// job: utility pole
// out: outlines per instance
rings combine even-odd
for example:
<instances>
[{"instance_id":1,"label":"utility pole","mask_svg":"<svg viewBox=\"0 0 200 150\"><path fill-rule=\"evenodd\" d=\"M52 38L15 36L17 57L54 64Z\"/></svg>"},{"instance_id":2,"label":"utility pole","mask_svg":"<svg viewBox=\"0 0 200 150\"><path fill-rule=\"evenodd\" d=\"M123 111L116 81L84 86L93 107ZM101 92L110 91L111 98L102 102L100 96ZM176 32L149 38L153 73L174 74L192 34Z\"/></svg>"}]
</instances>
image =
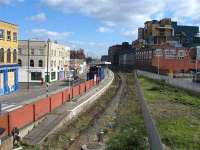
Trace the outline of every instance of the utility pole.
<instances>
[{"instance_id":1,"label":"utility pole","mask_svg":"<svg viewBox=\"0 0 200 150\"><path fill-rule=\"evenodd\" d=\"M49 46L50 40L49 38L47 41L47 75L46 80L47 78L46 85L46 95L48 98L49 86L49 80L50 82L49 73L49 48L50 50Z\"/></svg>"},{"instance_id":2,"label":"utility pole","mask_svg":"<svg viewBox=\"0 0 200 150\"><path fill-rule=\"evenodd\" d=\"M30 41L28 39L28 64L27 77L28 81L27 88L28 92L30 88L29 77L29 73L30 69L29 71L30 67Z\"/></svg>"}]
</instances>

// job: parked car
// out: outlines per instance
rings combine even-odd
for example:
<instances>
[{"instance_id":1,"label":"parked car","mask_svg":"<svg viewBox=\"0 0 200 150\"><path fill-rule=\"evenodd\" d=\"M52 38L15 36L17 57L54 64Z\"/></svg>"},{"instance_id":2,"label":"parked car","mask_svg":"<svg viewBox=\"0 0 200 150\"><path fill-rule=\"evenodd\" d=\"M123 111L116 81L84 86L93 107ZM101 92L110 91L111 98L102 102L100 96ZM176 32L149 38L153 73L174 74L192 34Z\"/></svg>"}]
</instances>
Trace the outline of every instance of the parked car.
<instances>
[{"instance_id":1,"label":"parked car","mask_svg":"<svg viewBox=\"0 0 200 150\"><path fill-rule=\"evenodd\" d=\"M193 77L193 82L200 82L200 72L198 72L194 74Z\"/></svg>"}]
</instances>

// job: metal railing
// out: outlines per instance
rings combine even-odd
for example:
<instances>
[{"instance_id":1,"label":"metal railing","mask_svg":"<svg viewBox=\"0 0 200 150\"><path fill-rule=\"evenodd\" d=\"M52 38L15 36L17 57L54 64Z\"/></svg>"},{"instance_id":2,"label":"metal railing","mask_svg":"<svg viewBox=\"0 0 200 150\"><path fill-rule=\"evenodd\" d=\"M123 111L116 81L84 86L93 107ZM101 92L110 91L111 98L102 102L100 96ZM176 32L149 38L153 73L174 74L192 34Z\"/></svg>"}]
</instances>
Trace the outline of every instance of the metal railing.
<instances>
[{"instance_id":1,"label":"metal railing","mask_svg":"<svg viewBox=\"0 0 200 150\"><path fill-rule=\"evenodd\" d=\"M147 130L148 139L150 144L150 149L153 150L162 150L164 149L161 141L160 136L156 128L154 119L152 118L149 110L144 98L144 95L139 82L137 76L136 72L134 72L134 74L136 82L136 89L137 95L139 99L141 105L142 113L144 120L144 124Z\"/></svg>"}]
</instances>

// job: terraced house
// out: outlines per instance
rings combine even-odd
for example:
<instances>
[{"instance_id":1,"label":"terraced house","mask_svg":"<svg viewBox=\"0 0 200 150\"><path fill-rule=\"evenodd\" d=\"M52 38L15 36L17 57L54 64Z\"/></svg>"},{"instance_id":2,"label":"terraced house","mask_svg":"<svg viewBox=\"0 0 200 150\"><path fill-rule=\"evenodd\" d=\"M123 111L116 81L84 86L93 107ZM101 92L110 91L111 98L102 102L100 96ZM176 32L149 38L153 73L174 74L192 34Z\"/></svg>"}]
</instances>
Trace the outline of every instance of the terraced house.
<instances>
[{"instance_id":1,"label":"terraced house","mask_svg":"<svg viewBox=\"0 0 200 150\"><path fill-rule=\"evenodd\" d=\"M10 23L5 22L0 20L0 95L5 95L17 90L18 88L18 66L17 61L18 43L18 26Z\"/></svg>"}]
</instances>

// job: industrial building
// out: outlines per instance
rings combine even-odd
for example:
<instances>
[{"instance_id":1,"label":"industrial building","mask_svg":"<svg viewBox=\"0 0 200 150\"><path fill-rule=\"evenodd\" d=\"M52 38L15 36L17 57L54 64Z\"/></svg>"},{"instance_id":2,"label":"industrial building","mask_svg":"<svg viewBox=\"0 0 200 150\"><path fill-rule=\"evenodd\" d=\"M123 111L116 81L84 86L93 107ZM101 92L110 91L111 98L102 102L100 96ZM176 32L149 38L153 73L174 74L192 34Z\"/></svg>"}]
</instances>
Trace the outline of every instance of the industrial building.
<instances>
[{"instance_id":1,"label":"industrial building","mask_svg":"<svg viewBox=\"0 0 200 150\"><path fill-rule=\"evenodd\" d=\"M17 25L2 21L0 21L0 95L3 95L8 94L18 89L18 66L17 62L18 44L18 27Z\"/></svg>"}]
</instances>

